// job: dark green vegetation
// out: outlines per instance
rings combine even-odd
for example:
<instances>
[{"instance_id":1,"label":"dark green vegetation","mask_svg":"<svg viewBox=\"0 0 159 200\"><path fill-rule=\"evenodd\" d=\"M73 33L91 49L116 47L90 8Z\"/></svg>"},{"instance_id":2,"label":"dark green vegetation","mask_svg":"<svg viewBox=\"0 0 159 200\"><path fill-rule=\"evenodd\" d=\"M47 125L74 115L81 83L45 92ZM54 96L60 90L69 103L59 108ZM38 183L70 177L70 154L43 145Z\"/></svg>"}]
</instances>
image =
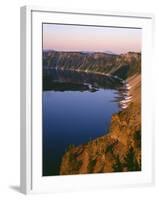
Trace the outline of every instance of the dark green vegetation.
<instances>
[{"instance_id":1,"label":"dark green vegetation","mask_svg":"<svg viewBox=\"0 0 159 200\"><path fill-rule=\"evenodd\" d=\"M91 159L87 167L88 173L92 173L94 168L96 164L96 159L92 160Z\"/></svg>"},{"instance_id":2,"label":"dark green vegetation","mask_svg":"<svg viewBox=\"0 0 159 200\"><path fill-rule=\"evenodd\" d=\"M89 90L89 89L88 85L86 85L78 83L73 83L69 82L71 83L61 82L54 82L56 81L47 83L45 81L44 89L45 91L51 89L49 90L60 91L82 91Z\"/></svg>"},{"instance_id":3,"label":"dark green vegetation","mask_svg":"<svg viewBox=\"0 0 159 200\"><path fill-rule=\"evenodd\" d=\"M108 133L103 133L103 136L94 140L90 140L87 144L83 144L76 147L70 145L63 156L60 169L60 175L77 174L97 173L114 172L141 171L141 53L129 52L125 54L117 55L102 53L93 53L71 52L63 52L49 51L47 52L43 52L43 62L44 70L49 69L58 69L67 71L76 71L106 75L114 82L114 77L120 80L126 80L131 87L129 92L133 99L126 109L124 109L118 113L113 115L111 121Z\"/></svg>"},{"instance_id":4,"label":"dark green vegetation","mask_svg":"<svg viewBox=\"0 0 159 200\"><path fill-rule=\"evenodd\" d=\"M130 171L140 171L141 169L141 160L137 161L134 149L132 148L134 147L130 147L127 153L124 158L123 163L120 159L119 155L118 154L115 158L115 161L112 166L114 172Z\"/></svg>"},{"instance_id":5,"label":"dark green vegetation","mask_svg":"<svg viewBox=\"0 0 159 200\"><path fill-rule=\"evenodd\" d=\"M48 68L43 70L43 89L44 91L48 90L61 91L81 91L90 90L90 88L92 92L97 90L100 88L101 88L115 89L122 86L123 85L122 80L119 79L111 76L110 75L108 76L94 73L90 72L88 73L79 71L69 70L62 70L61 68L55 69L56 68L48 69Z\"/></svg>"},{"instance_id":6,"label":"dark green vegetation","mask_svg":"<svg viewBox=\"0 0 159 200\"><path fill-rule=\"evenodd\" d=\"M67 158L71 166L73 166L72 170L71 168L69 172L70 173L74 174L78 173L79 170L83 163L83 161L76 158L79 156L77 154L73 154L69 153L67 154Z\"/></svg>"},{"instance_id":7,"label":"dark green vegetation","mask_svg":"<svg viewBox=\"0 0 159 200\"><path fill-rule=\"evenodd\" d=\"M50 51L46 51L44 52L43 53L43 63L44 69L49 68L53 68L69 70L77 70L90 72L99 73L110 74L119 76L120 78L127 79L128 77L133 75L137 73L140 73L141 69L140 64L141 66L141 54L139 53L130 52L126 54L117 55L113 55L111 54L94 52L94 53L72 52L66 52Z\"/></svg>"},{"instance_id":8,"label":"dark green vegetation","mask_svg":"<svg viewBox=\"0 0 159 200\"><path fill-rule=\"evenodd\" d=\"M118 155L113 159L115 160L112 166L114 172L119 172L123 171L123 165L120 160L119 155Z\"/></svg>"},{"instance_id":9,"label":"dark green vegetation","mask_svg":"<svg viewBox=\"0 0 159 200\"><path fill-rule=\"evenodd\" d=\"M61 165L61 174L78 174L95 173L114 172L141 171L141 135L140 106L135 103L131 103L128 108L121 112L113 115L110 126L109 133L105 135L94 140L90 141L86 144L75 147L68 151L66 153L63 157ZM77 171L77 166L74 162L82 159L82 163ZM71 156L71 162L67 157L68 155Z\"/></svg>"},{"instance_id":10,"label":"dark green vegetation","mask_svg":"<svg viewBox=\"0 0 159 200\"><path fill-rule=\"evenodd\" d=\"M124 55L111 55L107 57L103 58L105 56L103 54L96 57L95 54L91 56L95 59L99 58L99 62L103 62L104 67L98 67L98 69L90 65L89 70L91 69L104 72L120 78L124 79L128 82L131 87L129 92L132 97L132 101L127 108L112 116L111 122L108 133L105 134L105 135L94 140L89 141L88 144L84 144L73 148L64 155L61 163L61 167L60 174L77 174L113 172L141 171L141 74L141 53L136 53L130 52ZM74 165L67 160L66 154L77 155L76 160L81 159L83 162L79 169L75 171L74 169Z\"/></svg>"}]
</instances>

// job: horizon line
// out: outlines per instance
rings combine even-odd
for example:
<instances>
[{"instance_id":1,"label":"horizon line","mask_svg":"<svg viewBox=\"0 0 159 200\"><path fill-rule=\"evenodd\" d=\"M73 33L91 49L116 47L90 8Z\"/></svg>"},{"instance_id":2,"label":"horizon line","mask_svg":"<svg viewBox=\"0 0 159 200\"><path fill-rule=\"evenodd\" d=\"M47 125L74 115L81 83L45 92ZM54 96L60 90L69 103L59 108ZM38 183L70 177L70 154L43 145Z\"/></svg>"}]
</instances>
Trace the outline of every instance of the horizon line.
<instances>
[{"instance_id":1,"label":"horizon line","mask_svg":"<svg viewBox=\"0 0 159 200\"><path fill-rule=\"evenodd\" d=\"M62 50L48 49L43 49L43 51L48 51L63 52L77 52L92 53L103 53L110 54L119 55L129 53L141 53L141 51L131 51L131 50L124 53L116 53L109 50L103 51L95 51L89 50L91 51L87 50Z\"/></svg>"}]
</instances>

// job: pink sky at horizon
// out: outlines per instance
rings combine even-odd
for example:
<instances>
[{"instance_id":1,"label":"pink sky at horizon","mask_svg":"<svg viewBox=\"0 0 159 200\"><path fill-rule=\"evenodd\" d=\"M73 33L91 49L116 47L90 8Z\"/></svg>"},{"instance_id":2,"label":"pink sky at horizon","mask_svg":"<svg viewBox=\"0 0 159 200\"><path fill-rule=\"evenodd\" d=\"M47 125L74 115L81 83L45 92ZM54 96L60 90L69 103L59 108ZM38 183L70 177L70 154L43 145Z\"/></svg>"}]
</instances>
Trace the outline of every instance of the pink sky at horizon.
<instances>
[{"instance_id":1,"label":"pink sky at horizon","mask_svg":"<svg viewBox=\"0 0 159 200\"><path fill-rule=\"evenodd\" d=\"M110 51L114 53L120 54L121 53L126 53L130 51L139 52L141 52L142 44L142 29L127 28L109 27L84 26L73 25L51 24L43 24L43 48L44 50L51 49L59 51L90 51L101 52Z\"/></svg>"}]
</instances>

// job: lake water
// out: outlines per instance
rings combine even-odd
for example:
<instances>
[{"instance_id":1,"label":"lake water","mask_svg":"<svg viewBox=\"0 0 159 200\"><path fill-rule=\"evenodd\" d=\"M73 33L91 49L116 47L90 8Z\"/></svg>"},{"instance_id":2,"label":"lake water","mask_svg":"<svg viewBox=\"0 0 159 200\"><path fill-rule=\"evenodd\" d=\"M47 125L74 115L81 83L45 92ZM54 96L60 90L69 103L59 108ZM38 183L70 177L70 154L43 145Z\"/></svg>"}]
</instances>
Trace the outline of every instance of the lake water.
<instances>
[{"instance_id":1,"label":"lake water","mask_svg":"<svg viewBox=\"0 0 159 200\"><path fill-rule=\"evenodd\" d=\"M76 72L57 72L56 70L52 70L44 74L43 83L43 176L59 175L59 169L62 156L69 145L72 144L77 145L85 143L93 139L106 134L109 127L112 114L118 112L120 108L116 99L118 92L118 84L111 80L106 80L107 78L100 75L96 76L96 75L89 74Z\"/></svg>"}]
</instances>

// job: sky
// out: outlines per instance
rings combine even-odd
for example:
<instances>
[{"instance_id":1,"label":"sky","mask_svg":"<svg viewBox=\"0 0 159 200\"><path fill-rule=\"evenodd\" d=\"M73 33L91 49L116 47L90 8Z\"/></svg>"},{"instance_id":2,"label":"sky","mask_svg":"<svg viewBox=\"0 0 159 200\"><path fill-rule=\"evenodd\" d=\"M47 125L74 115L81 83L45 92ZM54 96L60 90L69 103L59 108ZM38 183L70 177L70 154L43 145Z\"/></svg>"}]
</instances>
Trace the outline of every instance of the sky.
<instances>
[{"instance_id":1,"label":"sky","mask_svg":"<svg viewBox=\"0 0 159 200\"><path fill-rule=\"evenodd\" d=\"M140 52L142 47L141 40L142 42L142 29L127 28L111 27L105 27L85 26L73 25L51 24L43 24L43 50L47 50L66 51L82 51L105 52L109 51L117 54L126 53L130 51L136 52Z\"/></svg>"}]
</instances>

